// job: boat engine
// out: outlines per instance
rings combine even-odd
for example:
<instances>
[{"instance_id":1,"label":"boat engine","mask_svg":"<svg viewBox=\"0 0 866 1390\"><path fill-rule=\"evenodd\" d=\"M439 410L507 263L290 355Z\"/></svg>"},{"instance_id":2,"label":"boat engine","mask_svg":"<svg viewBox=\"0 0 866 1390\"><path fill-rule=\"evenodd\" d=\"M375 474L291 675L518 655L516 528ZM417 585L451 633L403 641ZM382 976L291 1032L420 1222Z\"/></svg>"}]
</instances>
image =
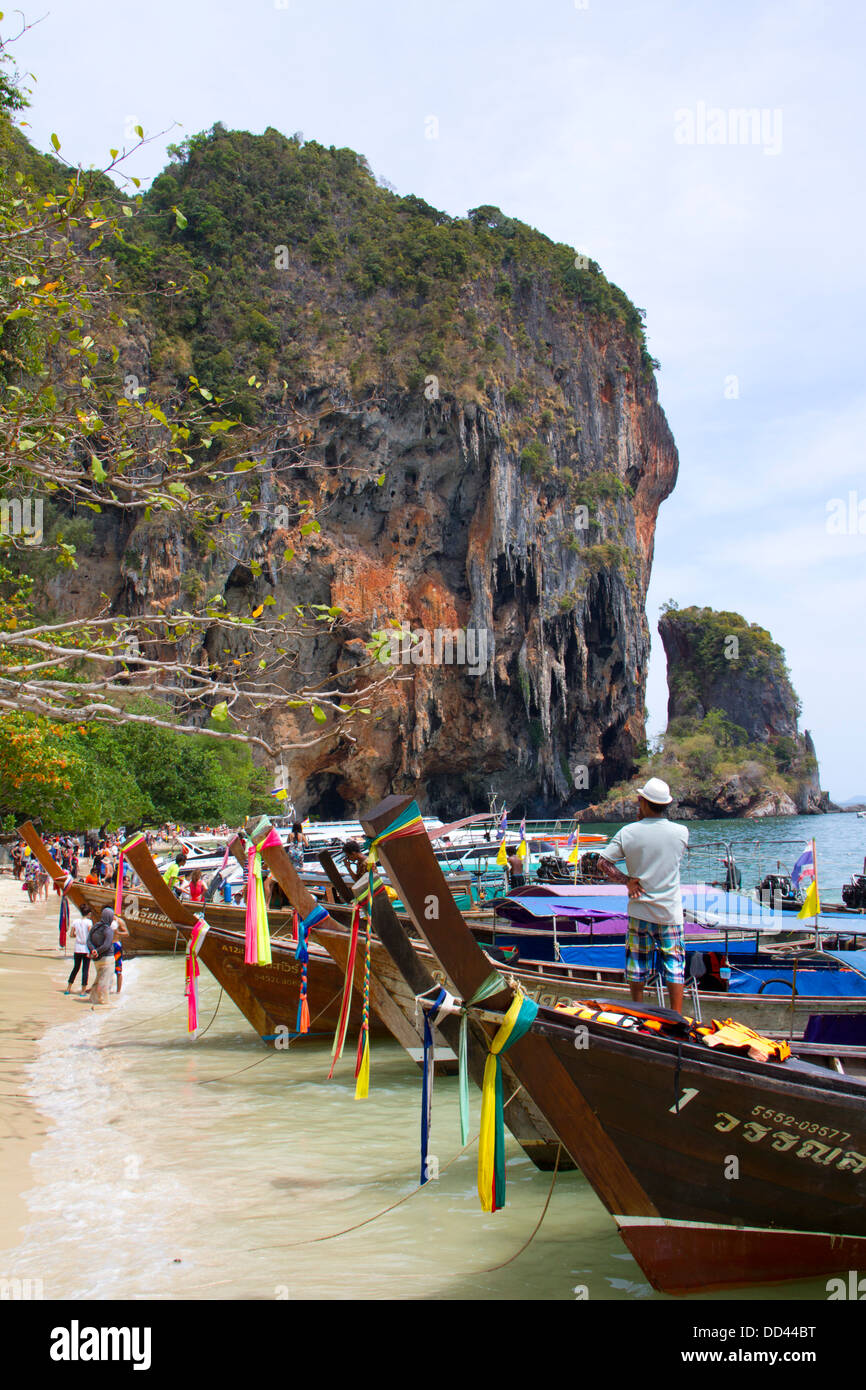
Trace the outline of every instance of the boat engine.
<instances>
[{"instance_id":1,"label":"boat engine","mask_svg":"<svg viewBox=\"0 0 866 1390\"><path fill-rule=\"evenodd\" d=\"M861 910L866 909L866 874L853 874L850 882L842 886L842 897L844 905L849 908Z\"/></svg>"},{"instance_id":2,"label":"boat engine","mask_svg":"<svg viewBox=\"0 0 866 1390\"><path fill-rule=\"evenodd\" d=\"M539 882L573 882L573 872L570 865L555 855L545 855L540 858L536 877Z\"/></svg>"},{"instance_id":3,"label":"boat engine","mask_svg":"<svg viewBox=\"0 0 866 1390\"><path fill-rule=\"evenodd\" d=\"M783 910L799 909L802 905L802 899L789 876L780 874L767 874L757 887L758 894L761 902Z\"/></svg>"}]
</instances>

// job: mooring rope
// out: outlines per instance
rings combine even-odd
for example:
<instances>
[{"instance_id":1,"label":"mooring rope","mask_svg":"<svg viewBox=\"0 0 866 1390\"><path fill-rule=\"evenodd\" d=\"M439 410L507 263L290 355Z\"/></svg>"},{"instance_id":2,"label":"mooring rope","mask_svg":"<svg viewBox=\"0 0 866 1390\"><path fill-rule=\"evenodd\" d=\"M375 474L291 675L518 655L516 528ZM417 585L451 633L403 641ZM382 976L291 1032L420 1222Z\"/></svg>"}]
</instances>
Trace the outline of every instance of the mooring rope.
<instances>
[{"instance_id":1,"label":"mooring rope","mask_svg":"<svg viewBox=\"0 0 866 1390\"><path fill-rule=\"evenodd\" d=\"M543 1208L535 1227L526 1241L513 1255L501 1263L477 1273L491 1273L504 1268L518 1258L528 1247L535 1237L543 1222L551 1200L558 1175L560 1159L562 1154L562 1145L560 1141L557 1150L557 1154L551 1182Z\"/></svg>"},{"instance_id":2,"label":"mooring rope","mask_svg":"<svg viewBox=\"0 0 866 1390\"><path fill-rule=\"evenodd\" d=\"M374 1222L394 1210L429 1185L429 1181L417 1184L407 1193L385 1208L371 1216L342 1230L325 1235L291 1243L272 1246L252 1247L250 1252L271 1249L287 1249L327 1241L341 1237ZM477 1134L451 1158L440 1171L444 1173L478 1141L479 1135ZM521 1084L505 1102L504 1110L523 1088ZM261 1219L259 1216L244 1219Z\"/></svg>"},{"instance_id":3,"label":"mooring rope","mask_svg":"<svg viewBox=\"0 0 866 1390\"><path fill-rule=\"evenodd\" d=\"M212 1084L230 1079L261 1064L272 1056L285 1051L300 1037L327 1036L327 1032L315 1034L309 1032L302 1035L297 1033L289 1036L286 1046L278 1049L274 1047L269 1049L262 1057L256 1059L251 1063L235 1071L221 1076L199 1080L195 1084ZM331 1007L342 994L341 988L320 1011L310 1023L315 1024Z\"/></svg>"}]
</instances>

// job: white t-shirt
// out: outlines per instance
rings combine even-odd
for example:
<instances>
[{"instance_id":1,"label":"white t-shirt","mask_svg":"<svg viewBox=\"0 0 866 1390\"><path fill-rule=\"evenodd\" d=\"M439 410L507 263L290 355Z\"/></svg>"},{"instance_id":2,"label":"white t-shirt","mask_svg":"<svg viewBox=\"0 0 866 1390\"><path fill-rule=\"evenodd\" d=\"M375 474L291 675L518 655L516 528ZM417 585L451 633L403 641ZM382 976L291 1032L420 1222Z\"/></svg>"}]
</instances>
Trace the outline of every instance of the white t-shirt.
<instances>
[{"instance_id":1,"label":"white t-shirt","mask_svg":"<svg viewBox=\"0 0 866 1390\"><path fill-rule=\"evenodd\" d=\"M72 920L71 927L75 937L75 942L74 953L82 953L89 954L87 946L87 938L89 933L92 928L92 922L90 918L80 916Z\"/></svg>"},{"instance_id":2,"label":"white t-shirt","mask_svg":"<svg viewBox=\"0 0 866 1390\"><path fill-rule=\"evenodd\" d=\"M600 856L614 863L624 859L628 875L639 879L645 896L628 900L628 916L662 924L682 925L683 911L679 866L689 839L687 828L662 817L647 817L636 823L624 826L600 852Z\"/></svg>"}]
</instances>

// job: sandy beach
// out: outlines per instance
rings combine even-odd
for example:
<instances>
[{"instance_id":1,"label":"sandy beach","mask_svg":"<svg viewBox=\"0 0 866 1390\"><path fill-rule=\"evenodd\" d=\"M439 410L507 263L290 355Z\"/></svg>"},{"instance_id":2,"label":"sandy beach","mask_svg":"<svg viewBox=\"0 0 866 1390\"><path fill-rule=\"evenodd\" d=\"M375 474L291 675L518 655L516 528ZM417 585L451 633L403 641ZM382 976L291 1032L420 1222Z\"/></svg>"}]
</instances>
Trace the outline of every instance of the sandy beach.
<instances>
[{"instance_id":1,"label":"sandy beach","mask_svg":"<svg viewBox=\"0 0 866 1390\"><path fill-rule=\"evenodd\" d=\"M71 964L58 946L57 924L59 909L57 896L52 892L49 902L30 903L19 882L6 873L0 879L0 1033L3 1039L0 1054L0 1098L3 1120L0 1130L0 1275L8 1278L22 1275L7 1267L8 1252L16 1247L28 1213L22 1195L33 1185L31 1159L42 1143L50 1124L26 1092L26 1068L36 1058L39 1040L50 1027L67 1019L73 1009L85 1008L63 993Z\"/></svg>"}]
</instances>

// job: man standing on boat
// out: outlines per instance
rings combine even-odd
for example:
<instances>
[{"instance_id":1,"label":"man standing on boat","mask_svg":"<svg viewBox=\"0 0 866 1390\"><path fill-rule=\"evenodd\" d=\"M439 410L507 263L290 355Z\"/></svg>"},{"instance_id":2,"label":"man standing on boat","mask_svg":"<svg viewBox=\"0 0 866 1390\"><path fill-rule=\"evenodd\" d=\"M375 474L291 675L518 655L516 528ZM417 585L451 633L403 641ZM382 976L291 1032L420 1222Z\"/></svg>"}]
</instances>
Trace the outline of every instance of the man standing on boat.
<instances>
[{"instance_id":1,"label":"man standing on boat","mask_svg":"<svg viewBox=\"0 0 866 1390\"><path fill-rule=\"evenodd\" d=\"M644 985L652 966L654 951L658 949L672 1009L682 1012L685 957L682 902L679 865L689 839L686 827L667 820L666 809L672 801L668 784L653 776L638 791L639 822L623 827L599 853L598 867L613 882L627 884L629 928L626 951L626 972L632 998L636 1003L643 999ZM626 865L625 874L614 866L623 859Z\"/></svg>"}]
</instances>

